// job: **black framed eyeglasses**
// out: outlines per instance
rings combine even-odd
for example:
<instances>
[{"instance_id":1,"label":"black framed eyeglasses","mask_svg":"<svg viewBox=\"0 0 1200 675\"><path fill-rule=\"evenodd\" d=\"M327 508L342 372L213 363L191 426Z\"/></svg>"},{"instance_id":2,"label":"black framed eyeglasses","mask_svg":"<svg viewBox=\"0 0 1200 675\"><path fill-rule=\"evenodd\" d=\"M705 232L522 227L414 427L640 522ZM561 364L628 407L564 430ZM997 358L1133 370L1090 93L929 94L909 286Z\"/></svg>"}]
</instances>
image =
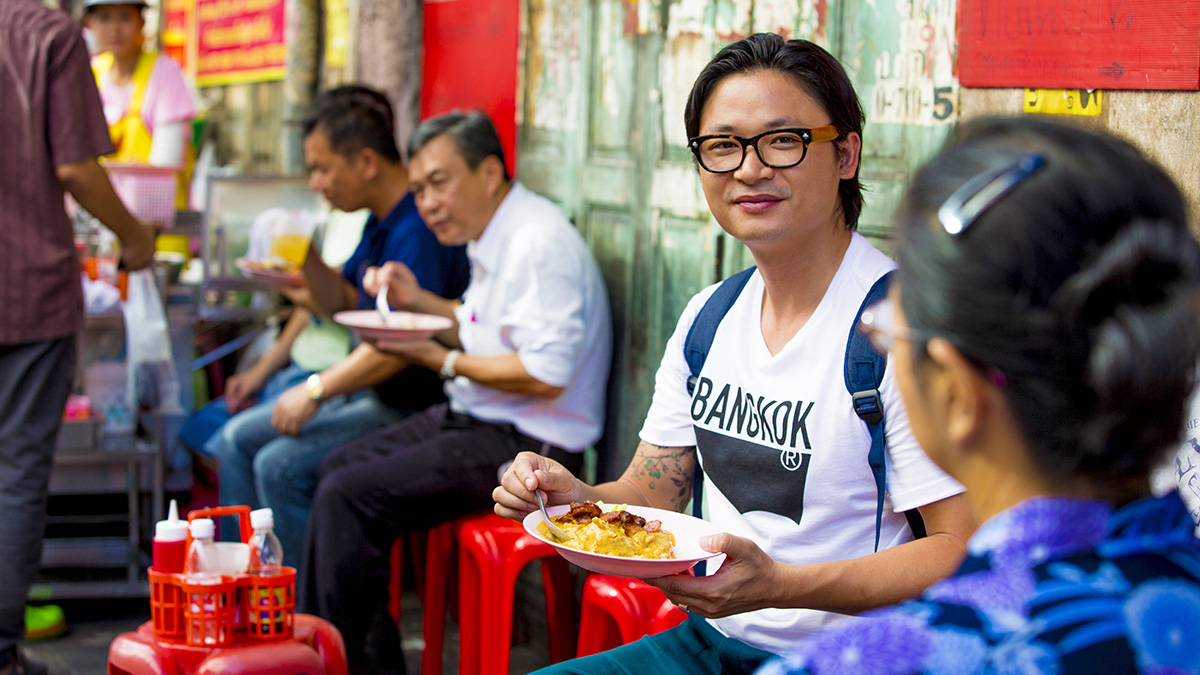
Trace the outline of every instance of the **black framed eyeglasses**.
<instances>
[{"instance_id":1,"label":"black framed eyeglasses","mask_svg":"<svg viewBox=\"0 0 1200 675\"><path fill-rule=\"evenodd\" d=\"M800 164L806 157L808 146L812 143L836 140L841 134L833 124L814 128L786 128L770 130L749 138L728 134L714 134L689 138L689 146L701 166L711 173L728 173L738 169L744 161L748 147L753 147L761 163L769 167L779 169L789 168Z\"/></svg>"},{"instance_id":2,"label":"black framed eyeglasses","mask_svg":"<svg viewBox=\"0 0 1200 675\"><path fill-rule=\"evenodd\" d=\"M1030 153L1023 156L1012 162L998 166L975 176L959 187L940 207L937 214L939 222L946 231L953 235L959 235L972 225L982 213L992 206L1004 195L1036 172L1046 162L1043 155Z\"/></svg>"}]
</instances>

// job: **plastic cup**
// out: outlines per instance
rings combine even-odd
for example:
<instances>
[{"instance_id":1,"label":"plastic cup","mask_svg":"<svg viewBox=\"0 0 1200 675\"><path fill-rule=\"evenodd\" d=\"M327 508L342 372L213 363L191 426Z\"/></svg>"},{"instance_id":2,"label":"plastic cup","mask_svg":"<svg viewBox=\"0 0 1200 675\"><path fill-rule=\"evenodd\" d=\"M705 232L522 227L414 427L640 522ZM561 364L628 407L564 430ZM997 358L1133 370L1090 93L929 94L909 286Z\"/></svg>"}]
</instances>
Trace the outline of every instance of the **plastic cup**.
<instances>
[{"instance_id":1,"label":"plastic cup","mask_svg":"<svg viewBox=\"0 0 1200 675\"><path fill-rule=\"evenodd\" d=\"M310 247L315 226L315 221L309 214L296 210L285 210L275 217L270 227L271 237L270 257L299 268L303 265Z\"/></svg>"}]
</instances>

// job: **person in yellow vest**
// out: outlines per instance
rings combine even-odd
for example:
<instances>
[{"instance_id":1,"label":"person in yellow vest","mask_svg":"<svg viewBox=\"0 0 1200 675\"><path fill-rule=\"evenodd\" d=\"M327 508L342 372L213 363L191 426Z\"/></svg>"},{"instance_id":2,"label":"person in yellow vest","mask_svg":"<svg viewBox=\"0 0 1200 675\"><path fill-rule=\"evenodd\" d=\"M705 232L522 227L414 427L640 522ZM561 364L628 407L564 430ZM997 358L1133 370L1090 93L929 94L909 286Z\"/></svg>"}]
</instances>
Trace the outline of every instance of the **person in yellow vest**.
<instances>
[{"instance_id":1,"label":"person in yellow vest","mask_svg":"<svg viewBox=\"0 0 1200 675\"><path fill-rule=\"evenodd\" d=\"M106 157L109 161L181 168L177 208L187 208L187 185L193 158L190 121L196 116L196 108L178 65L169 57L144 49L144 11L147 5L143 0L86 0L83 5L85 26L95 35L99 53L91 60L106 119L116 152Z\"/></svg>"}]
</instances>

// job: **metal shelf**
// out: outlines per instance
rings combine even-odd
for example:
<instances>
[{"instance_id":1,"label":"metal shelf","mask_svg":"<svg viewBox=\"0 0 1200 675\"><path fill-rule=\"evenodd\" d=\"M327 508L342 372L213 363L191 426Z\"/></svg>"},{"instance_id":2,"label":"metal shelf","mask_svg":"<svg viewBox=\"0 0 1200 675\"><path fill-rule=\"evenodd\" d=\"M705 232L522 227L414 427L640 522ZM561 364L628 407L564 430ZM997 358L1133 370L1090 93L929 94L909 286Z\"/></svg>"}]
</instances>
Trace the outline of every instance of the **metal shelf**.
<instances>
[{"instance_id":1,"label":"metal shelf","mask_svg":"<svg viewBox=\"0 0 1200 675\"><path fill-rule=\"evenodd\" d=\"M135 568L140 561L139 551L130 549L131 542L125 537L107 536L97 537L62 537L45 539L41 561L42 569L85 568L128 568L131 564L135 566L132 579L136 580L141 572Z\"/></svg>"},{"instance_id":2,"label":"metal shelf","mask_svg":"<svg viewBox=\"0 0 1200 675\"><path fill-rule=\"evenodd\" d=\"M29 596L30 600L41 602L56 600L79 599L132 598L149 597L148 580L140 579L138 580L75 580L40 582L33 585Z\"/></svg>"}]
</instances>

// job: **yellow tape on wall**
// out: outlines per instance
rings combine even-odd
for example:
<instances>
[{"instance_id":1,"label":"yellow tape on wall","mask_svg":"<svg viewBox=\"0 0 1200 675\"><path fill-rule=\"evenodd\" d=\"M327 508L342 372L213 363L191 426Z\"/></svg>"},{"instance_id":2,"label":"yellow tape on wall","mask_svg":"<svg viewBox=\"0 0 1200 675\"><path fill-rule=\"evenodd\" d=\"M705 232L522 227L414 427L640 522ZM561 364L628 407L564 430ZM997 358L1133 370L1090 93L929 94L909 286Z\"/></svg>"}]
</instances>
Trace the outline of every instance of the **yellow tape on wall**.
<instances>
[{"instance_id":1,"label":"yellow tape on wall","mask_svg":"<svg viewBox=\"0 0 1200 675\"><path fill-rule=\"evenodd\" d=\"M1024 92L1023 110L1027 113L1096 116L1101 115L1103 95L1101 90L1073 89L1034 89L1026 88Z\"/></svg>"}]
</instances>

